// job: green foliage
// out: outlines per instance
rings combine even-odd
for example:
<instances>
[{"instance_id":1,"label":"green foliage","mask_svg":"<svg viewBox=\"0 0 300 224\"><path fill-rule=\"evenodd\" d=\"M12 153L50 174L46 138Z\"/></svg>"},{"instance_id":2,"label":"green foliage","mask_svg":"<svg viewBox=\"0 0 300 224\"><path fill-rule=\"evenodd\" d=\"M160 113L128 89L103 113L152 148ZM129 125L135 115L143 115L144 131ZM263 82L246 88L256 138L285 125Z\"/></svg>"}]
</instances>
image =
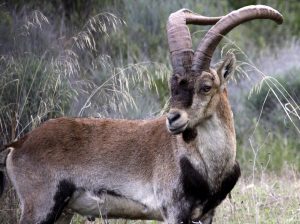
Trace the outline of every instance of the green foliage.
<instances>
[{"instance_id":1,"label":"green foliage","mask_svg":"<svg viewBox=\"0 0 300 224\"><path fill-rule=\"evenodd\" d=\"M26 16L22 15L22 22L17 20L4 9L0 9L1 15L6 15L6 20L0 22L0 29L3 30L9 20L12 24L8 32L4 35L8 43L5 47L1 48L1 53L0 66L1 70L0 81L0 121L2 140L7 143L19 137L33 128L44 119L63 115L69 108L70 100L76 92L70 86L69 77L64 73L59 70L58 62L60 57L53 54L54 50L47 47L50 40L42 37L41 31L49 22L43 14L37 11L34 11Z\"/></svg>"},{"instance_id":2,"label":"green foliage","mask_svg":"<svg viewBox=\"0 0 300 224\"><path fill-rule=\"evenodd\" d=\"M263 128L260 128L255 131L254 135L251 136L249 140L249 144L239 144L238 151L238 161L242 164L244 172L248 174L253 170L261 172L264 171L274 171L279 173L286 168L288 164L293 167L297 170L300 170L300 152L299 154L300 143L297 139L289 136L285 136L284 133L280 133L276 127L271 130L267 130Z\"/></svg>"},{"instance_id":3,"label":"green foliage","mask_svg":"<svg viewBox=\"0 0 300 224\"><path fill-rule=\"evenodd\" d=\"M64 111L68 111L69 102L72 97L73 93L72 89L68 88L67 80L59 74L54 71L45 60L45 57L39 58L32 55L26 57L18 58L2 58L0 66L3 72L0 77L0 84L1 88L0 99L0 117L1 125L6 132L7 137L15 138L22 134L27 132L34 126L35 118L39 120L63 115ZM10 136L9 133L16 133Z\"/></svg>"}]
</instances>

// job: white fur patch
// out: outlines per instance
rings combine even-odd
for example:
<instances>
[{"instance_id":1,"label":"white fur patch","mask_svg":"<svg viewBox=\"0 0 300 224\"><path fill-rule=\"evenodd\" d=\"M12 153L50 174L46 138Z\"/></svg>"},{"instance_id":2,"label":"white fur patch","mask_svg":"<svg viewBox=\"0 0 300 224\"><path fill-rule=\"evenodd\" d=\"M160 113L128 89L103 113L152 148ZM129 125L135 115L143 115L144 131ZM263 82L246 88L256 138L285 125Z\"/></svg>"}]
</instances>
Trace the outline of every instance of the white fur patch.
<instances>
[{"instance_id":1,"label":"white fur patch","mask_svg":"<svg viewBox=\"0 0 300 224\"><path fill-rule=\"evenodd\" d=\"M9 147L10 151L7 157L6 162L6 168L8 176L14 187L17 192L18 196L20 196L20 192L19 185L13 172L13 167L12 156L14 150L16 150L12 147ZM23 198L21 198L19 197L20 202L22 210L23 210L24 204Z\"/></svg>"},{"instance_id":2,"label":"white fur patch","mask_svg":"<svg viewBox=\"0 0 300 224\"><path fill-rule=\"evenodd\" d=\"M150 219L161 219L160 213L158 209L153 209L155 206L155 201L154 196L147 194L147 192L142 189L150 189L145 185L138 188L134 187L130 189L131 194L135 194L135 198L128 198L125 196L116 196L104 193L99 195L95 195L94 193L87 191L80 190L75 192L68 203L68 207L74 211L84 216L92 216L96 217L100 216L107 217L114 217L116 216L120 218L125 217L130 217L137 218L146 216Z\"/></svg>"},{"instance_id":3,"label":"white fur patch","mask_svg":"<svg viewBox=\"0 0 300 224\"><path fill-rule=\"evenodd\" d=\"M197 141L198 149L205 163L208 170L209 178L212 180L220 179L225 172L226 174L226 170L229 166L231 168L235 160L235 144L234 139L230 139L226 134L225 128L226 129L215 114L211 119L203 123L197 127L198 134L197 137Z\"/></svg>"},{"instance_id":4,"label":"white fur patch","mask_svg":"<svg viewBox=\"0 0 300 224\"><path fill-rule=\"evenodd\" d=\"M68 207L69 207L75 211L82 215L89 216L89 215L94 216L99 216L100 213L101 215L101 208L105 201L105 197L101 198L95 195L88 191L76 191L70 199Z\"/></svg>"}]
</instances>

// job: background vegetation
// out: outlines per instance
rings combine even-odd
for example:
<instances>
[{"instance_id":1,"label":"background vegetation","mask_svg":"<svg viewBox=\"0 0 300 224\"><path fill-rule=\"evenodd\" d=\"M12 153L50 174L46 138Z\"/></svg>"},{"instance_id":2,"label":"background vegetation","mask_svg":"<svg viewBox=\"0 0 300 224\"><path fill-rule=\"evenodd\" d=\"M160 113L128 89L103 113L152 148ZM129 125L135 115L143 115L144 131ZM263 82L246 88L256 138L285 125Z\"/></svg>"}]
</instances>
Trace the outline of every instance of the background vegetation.
<instances>
[{"instance_id":1,"label":"background vegetation","mask_svg":"<svg viewBox=\"0 0 300 224\"><path fill-rule=\"evenodd\" d=\"M238 159L242 166L243 178L233 193L233 199L223 204L217 217L217 223L296 223L300 221L300 186L298 173L300 169L300 119L299 115L300 73L299 39L300 33L300 3L296 0L247 0L243 1L223 0L168 0L164 1L144 0L63 0L44 1L5 0L0 3L0 145L4 144L18 138L38 125L45 120L61 116L84 116L126 118L132 119L158 116L166 110L169 96L168 79L171 72L165 27L169 14L183 7L204 15L213 16L223 15L233 10L249 4L267 4L279 10L284 16L284 25L278 26L269 21L253 21L234 29L222 43L215 54L214 62L218 61L224 52L232 49L236 54L239 61L235 80L230 83L229 90L236 124L238 144ZM12 188L0 204L0 223L15 223L18 215L18 204ZM208 28L190 26L195 47ZM291 192L296 193L292 201ZM76 218L75 222L80 222L81 218Z\"/></svg>"}]
</instances>

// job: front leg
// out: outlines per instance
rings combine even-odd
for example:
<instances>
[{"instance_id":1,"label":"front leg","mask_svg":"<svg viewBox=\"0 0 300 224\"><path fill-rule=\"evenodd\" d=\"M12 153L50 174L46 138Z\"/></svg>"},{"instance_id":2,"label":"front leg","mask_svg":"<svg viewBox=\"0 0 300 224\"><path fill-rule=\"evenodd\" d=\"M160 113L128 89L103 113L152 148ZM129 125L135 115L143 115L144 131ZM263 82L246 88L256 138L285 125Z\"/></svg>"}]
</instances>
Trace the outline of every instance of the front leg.
<instances>
[{"instance_id":1,"label":"front leg","mask_svg":"<svg viewBox=\"0 0 300 224\"><path fill-rule=\"evenodd\" d=\"M192 206L190 202L184 199L182 199L177 201L173 201L173 203L168 206L164 206L163 212L164 214L164 220L166 224L192 224L191 217Z\"/></svg>"},{"instance_id":2,"label":"front leg","mask_svg":"<svg viewBox=\"0 0 300 224\"><path fill-rule=\"evenodd\" d=\"M213 209L211 210L201 217L200 222L202 224L212 224L213 222L213 218L215 214L215 209Z\"/></svg>"},{"instance_id":3,"label":"front leg","mask_svg":"<svg viewBox=\"0 0 300 224\"><path fill-rule=\"evenodd\" d=\"M203 206L197 206L197 207L193 209L191 215L191 219L193 224L212 224L214 215L215 215L215 209L212 209L204 214L203 213Z\"/></svg>"},{"instance_id":4,"label":"front leg","mask_svg":"<svg viewBox=\"0 0 300 224\"><path fill-rule=\"evenodd\" d=\"M164 210L165 223L168 224L212 224L213 222L213 218L215 214L215 209L212 209L204 214L202 214L202 210L200 207L198 213L196 210L198 209L192 209L193 206L192 203L186 200L181 200L179 201L174 203L173 205L166 208Z\"/></svg>"}]
</instances>

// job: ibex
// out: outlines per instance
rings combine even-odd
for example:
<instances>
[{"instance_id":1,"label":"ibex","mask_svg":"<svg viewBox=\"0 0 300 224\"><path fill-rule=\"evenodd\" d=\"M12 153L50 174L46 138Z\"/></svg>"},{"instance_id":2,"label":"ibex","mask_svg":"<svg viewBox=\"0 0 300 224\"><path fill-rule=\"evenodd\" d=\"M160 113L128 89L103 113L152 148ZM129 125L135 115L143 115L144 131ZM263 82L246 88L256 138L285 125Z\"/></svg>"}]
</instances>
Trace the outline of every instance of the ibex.
<instances>
[{"instance_id":1,"label":"ibex","mask_svg":"<svg viewBox=\"0 0 300 224\"><path fill-rule=\"evenodd\" d=\"M75 212L88 217L94 217L159 220L169 224L190 223L212 223L215 209L234 187L240 175L240 169L236 159L236 140L233 116L227 94L226 83L235 70L235 56L229 52L216 69L209 68L213 53L224 35L240 24L253 19L270 19L280 24L283 20L281 14L269 6L247 6L222 17L206 17L195 14L185 8L170 15L167 25L167 32L173 72L170 82L171 91L170 110L165 116L150 120L125 120L78 118L61 118L49 120L17 141L5 146L2 155L7 155L5 167L9 178L17 192L21 206L21 224L45 224L63 221L62 213L66 211ZM187 24L214 25L206 34L194 53L192 49L191 37ZM0 181L4 180L2 171Z\"/></svg>"}]
</instances>

